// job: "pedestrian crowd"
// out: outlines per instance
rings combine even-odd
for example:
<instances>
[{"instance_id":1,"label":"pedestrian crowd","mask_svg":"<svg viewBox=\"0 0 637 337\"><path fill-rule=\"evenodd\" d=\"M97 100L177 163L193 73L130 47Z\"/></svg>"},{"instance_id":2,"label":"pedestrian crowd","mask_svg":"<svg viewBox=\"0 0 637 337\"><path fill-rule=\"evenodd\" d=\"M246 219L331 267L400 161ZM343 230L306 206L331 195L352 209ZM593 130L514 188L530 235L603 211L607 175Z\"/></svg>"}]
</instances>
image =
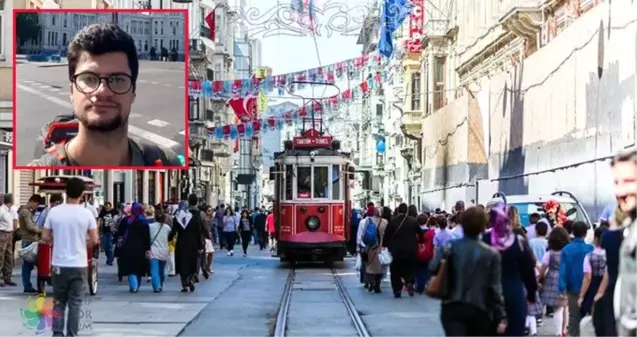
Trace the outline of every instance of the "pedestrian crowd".
<instances>
[{"instance_id":1,"label":"pedestrian crowd","mask_svg":"<svg viewBox=\"0 0 637 337\"><path fill-rule=\"evenodd\" d=\"M419 212L415 205L400 204L395 210L369 203L363 214L354 209L351 221L353 234L349 248L356 247L358 252L356 266L360 274L360 281L370 293L382 293L381 282L388 270L393 296L399 299L405 292L410 296L424 294L441 300L441 322L447 336L536 336L544 317L553 317L555 336L580 336L580 326L592 325L597 336L635 336L637 312L635 306L637 270L634 251L637 244L636 210L637 202L637 156L634 148L617 155L611 163L617 200L603 212L598 225L594 228L584 221L572 221L558 201L549 199L542 206L542 211L528 216L528 223L522 223L517 207L507 204L505 198L495 197L485 205L477 205L466 208L464 201L458 201L449 213L440 209L430 212ZM594 231L592 242L586 240L588 230Z\"/></svg>"}]
</instances>

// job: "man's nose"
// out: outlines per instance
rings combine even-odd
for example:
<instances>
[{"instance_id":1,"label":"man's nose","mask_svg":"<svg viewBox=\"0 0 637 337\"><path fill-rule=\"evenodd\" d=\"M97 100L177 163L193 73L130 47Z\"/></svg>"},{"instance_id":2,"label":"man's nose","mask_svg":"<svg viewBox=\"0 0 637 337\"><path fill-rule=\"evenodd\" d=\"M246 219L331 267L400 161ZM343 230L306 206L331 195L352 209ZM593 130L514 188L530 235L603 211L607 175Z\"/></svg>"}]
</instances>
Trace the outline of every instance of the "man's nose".
<instances>
[{"instance_id":1,"label":"man's nose","mask_svg":"<svg viewBox=\"0 0 637 337\"><path fill-rule=\"evenodd\" d=\"M114 96L114 92L112 91L108 85L107 79L101 79L97 89L96 90L93 94L94 96L105 97L110 97Z\"/></svg>"}]
</instances>

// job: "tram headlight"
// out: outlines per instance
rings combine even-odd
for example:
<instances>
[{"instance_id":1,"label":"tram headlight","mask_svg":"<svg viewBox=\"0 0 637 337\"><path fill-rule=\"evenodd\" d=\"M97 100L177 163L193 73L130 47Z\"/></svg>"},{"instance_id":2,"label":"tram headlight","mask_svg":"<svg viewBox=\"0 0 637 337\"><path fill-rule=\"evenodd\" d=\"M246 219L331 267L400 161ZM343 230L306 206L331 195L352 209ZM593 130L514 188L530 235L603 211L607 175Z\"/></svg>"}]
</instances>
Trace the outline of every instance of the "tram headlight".
<instances>
[{"instance_id":1,"label":"tram headlight","mask_svg":"<svg viewBox=\"0 0 637 337\"><path fill-rule=\"evenodd\" d=\"M320 221L317 217L313 216L311 216L307 218L306 222L306 226L307 226L309 230L317 230L320 225Z\"/></svg>"}]
</instances>

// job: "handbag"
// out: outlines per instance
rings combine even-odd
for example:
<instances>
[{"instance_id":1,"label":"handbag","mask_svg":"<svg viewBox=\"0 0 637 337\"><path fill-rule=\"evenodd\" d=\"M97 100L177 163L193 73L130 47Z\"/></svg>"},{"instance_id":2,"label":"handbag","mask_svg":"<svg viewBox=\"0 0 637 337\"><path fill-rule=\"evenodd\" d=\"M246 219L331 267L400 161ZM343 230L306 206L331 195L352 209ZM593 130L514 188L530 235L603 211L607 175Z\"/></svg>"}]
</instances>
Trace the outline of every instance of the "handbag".
<instances>
[{"instance_id":1,"label":"handbag","mask_svg":"<svg viewBox=\"0 0 637 337\"><path fill-rule=\"evenodd\" d=\"M387 248L383 248L379 254L378 256L379 260L382 265L389 265L393 261L393 257L391 253L389 252Z\"/></svg>"},{"instance_id":2,"label":"handbag","mask_svg":"<svg viewBox=\"0 0 637 337\"><path fill-rule=\"evenodd\" d=\"M34 263L37 261L38 251L38 247L39 243L37 242L33 242L28 245L28 246L21 248L20 247L19 254L20 258L25 262L30 263Z\"/></svg>"},{"instance_id":3,"label":"handbag","mask_svg":"<svg viewBox=\"0 0 637 337\"><path fill-rule=\"evenodd\" d=\"M385 265L389 265L393 261L393 257L392 255L387 248L383 248L379 254L378 256L381 263L381 264ZM404 223L407 218L406 214L398 227L388 242L388 243L392 241L402 227Z\"/></svg>"},{"instance_id":4,"label":"handbag","mask_svg":"<svg viewBox=\"0 0 637 337\"><path fill-rule=\"evenodd\" d=\"M438 299L442 299L447 297L449 291L448 278L448 262L450 255L449 251L446 247L443 251L444 257L440 260L439 267L437 272L430 280L426 287L426 294L431 297Z\"/></svg>"}]
</instances>

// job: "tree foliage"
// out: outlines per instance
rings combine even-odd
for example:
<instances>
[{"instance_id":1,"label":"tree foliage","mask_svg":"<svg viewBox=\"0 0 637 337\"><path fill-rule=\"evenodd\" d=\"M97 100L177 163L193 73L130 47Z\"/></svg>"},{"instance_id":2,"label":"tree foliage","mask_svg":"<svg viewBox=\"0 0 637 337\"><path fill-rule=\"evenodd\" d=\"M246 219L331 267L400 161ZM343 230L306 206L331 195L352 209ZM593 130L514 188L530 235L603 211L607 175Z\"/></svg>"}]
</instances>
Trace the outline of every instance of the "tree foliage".
<instances>
[{"instance_id":1,"label":"tree foliage","mask_svg":"<svg viewBox=\"0 0 637 337\"><path fill-rule=\"evenodd\" d=\"M36 41L40 38L41 27L38 21L38 13L18 13L16 16L16 23L17 37L20 45L27 42L31 40Z\"/></svg>"}]
</instances>

